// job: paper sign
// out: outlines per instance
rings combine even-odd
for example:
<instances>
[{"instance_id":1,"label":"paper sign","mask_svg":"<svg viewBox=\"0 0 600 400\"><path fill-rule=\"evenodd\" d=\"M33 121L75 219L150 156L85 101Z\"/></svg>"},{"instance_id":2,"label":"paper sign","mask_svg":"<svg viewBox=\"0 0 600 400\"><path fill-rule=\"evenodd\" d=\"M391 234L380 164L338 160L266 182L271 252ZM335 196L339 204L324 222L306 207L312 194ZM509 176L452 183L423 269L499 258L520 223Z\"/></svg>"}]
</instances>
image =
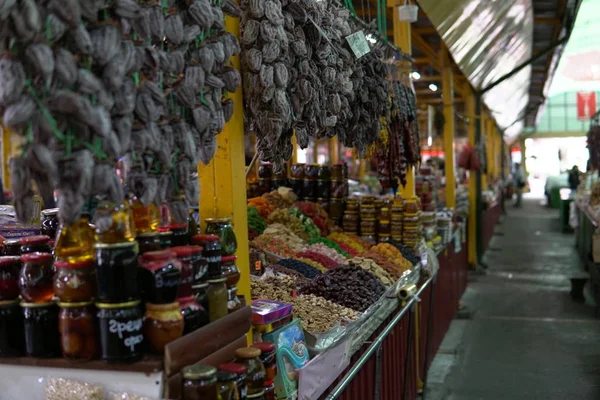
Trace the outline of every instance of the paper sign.
<instances>
[{"instance_id":1,"label":"paper sign","mask_svg":"<svg viewBox=\"0 0 600 400\"><path fill-rule=\"evenodd\" d=\"M578 120L589 120L593 116L596 111L596 92L576 92L577 106L577 116Z\"/></svg>"},{"instance_id":2,"label":"paper sign","mask_svg":"<svg viewBox=\"0 0 600 400\"><path fill-rule=\"evenodd\" d=\"M356 58L360 58L371 51L367 40L365 36L364 31L360 30L346 37L346 39L356 57Z\"/></svg>"}]
</instances>

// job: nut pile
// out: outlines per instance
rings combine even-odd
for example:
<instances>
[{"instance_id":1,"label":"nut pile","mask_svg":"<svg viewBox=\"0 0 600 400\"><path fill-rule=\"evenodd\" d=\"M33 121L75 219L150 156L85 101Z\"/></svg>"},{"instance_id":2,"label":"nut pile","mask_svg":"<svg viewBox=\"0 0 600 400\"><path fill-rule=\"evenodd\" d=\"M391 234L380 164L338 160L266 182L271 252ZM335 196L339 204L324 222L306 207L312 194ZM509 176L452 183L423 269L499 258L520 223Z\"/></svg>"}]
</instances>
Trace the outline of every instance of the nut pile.
<instances>
[{"instance_id":1,"label":"nut pile","mask_svg":"<svg viewBox=\"0 0 600 400\"><path fill-rule=\"evenodd\" d=\"M329 331L333 327L343 318L354 320L358 318L358 314L353 310L339 305L320 297L309 294L310 295L303 295L293 298L289 301L293 307L294 317L300 318L303 328L307 331L313 333L321 333Z\"/></svg>"},{"instance_id":2,"label":"nut pile","mask_svg":"<svg viewBox=\"0 0 600 400\"><path fill-rule=\"evenodd\" d=\"M370 306L379 300L385 291L384 287L377 279L374 275L358 266L348 265L344 265L331 270L324 274L313 279L305 285L301 287L302 294L313 294L357 311L364 311Z\"/></svg>"},{"instance_id":3,"label":"nut pile","mask_svg":"<svg viewBox=\"0 0 600 400\"><path fill-rule=\"evenodd\" d=\"M276 276L285 275L293 277L297 283L298 286L306 282L307 280L305 276L296 271L282 266L277 264L270 264L265 267L265 269L269 269L273 271Z\"/></svg>"},{"instance_id":4,"label":"nut pile","mask_svg":"<svg viewBox=\"0 0 600 400\"><path fill-rule=\"evenodd\" d=\"M45 400L104 400L104 387L93 385L83 382L68 379L58 378L49 378L46 384L45 391Z\"/></svg>"},{"instance_id":5,"label":"nut pile","mask_svg":"<svg viewBox=\"0 0 600 400\"><path fill-rule=\"evenodd\" d=\"M395 283L395 279L384 269L377 264L374 260L367 258L356 257L346 261L346 264L360 267L370 272L385 286L389 287Z\"/></svg>"},{"instance_id":6,"label":"nut pile","mask_svg":"<svg viewBox=\"0 0 600 400\"><path fill-rule=\"evenodd\" d=\"M292 297L290 292L284 288L274 285L270 283L265 279L251 279L251 297L253 300L260 299L268 299L276 301L286 302L290 301Z\"/></svg>"}]
</instances>

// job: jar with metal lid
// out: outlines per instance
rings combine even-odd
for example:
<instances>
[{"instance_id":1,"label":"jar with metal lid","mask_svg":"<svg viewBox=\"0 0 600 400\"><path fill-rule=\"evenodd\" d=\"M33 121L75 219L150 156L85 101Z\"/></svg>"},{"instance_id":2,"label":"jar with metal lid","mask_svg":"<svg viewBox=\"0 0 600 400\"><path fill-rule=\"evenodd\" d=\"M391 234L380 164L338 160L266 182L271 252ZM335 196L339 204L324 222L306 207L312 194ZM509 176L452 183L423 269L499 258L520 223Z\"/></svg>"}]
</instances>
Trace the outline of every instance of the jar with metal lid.
<instances>
[{"instance_id":1,"label":"jar with metal lid","mask_svg":"<svg viewBox=\"0 0 600 400\"><path fill-rule=\"evenodd\" d=\"M373 218L361 218L360 224L360 228L361 234L365 234L362 232L375 233L377 225L377 221Z\"/></svg>"},{"instance_id":2,"label":"jar with metal lid","mask_svg":"<svg viewBox=\"0 0 600 400\"><path fill-rule=\"evenodd\" d=\"M223 256L221 260L221 266L222 276L226 278L226 284L228 289L232 288L232 287L236 286L240 279L240 272L236 265L237 256L233 255L228 256Z\"/></svg>"},{"instance_id":3,"label":"jar with metal lid","mask_svg":"<svg viewBox=\"0 0 600 400\"><path fill-rule=\"evenodd\" d=\"M88 301L96 296L96 281L95 270L93 260L71 263L67 261L55 261L55 271L53 285L55 294L61 302L83 302Z\"/></svg>"},{"instance_id":4,"label":"jar with metal lid","mask_svg":"<svg viewBox=\"0 0 600 400\"><path fill-rule=\"evenodd\" d=\"M196 299L205 310L209 310L208 295L208 286L209 286L208 282L204 282L197 284L193 285L193 290L194 296Z\"/></svg>"},{"instance_id":5,"label":"jar with metal lid","mask_svg":"<svg viewBox=\"0 0 600 400\"><path fill-rule=\"evenodd\" d=\"M19 296L19 279L21 267L21 259L17 256L2 256L0 259L0 301L13 300Z\"/></svg>"},{"instance_id":6,"label":"jar with metal lid","mask_svg":"<svg viewBox=\"0 0 600 400\"><path fill-rule=\"evenodd\" d=\"M53 279L53 271L52 264L53 258L50 253L29 253L21 256L21 261L23 265L20 272L19 279L19 285L21 296L26 302L35 303L41 303L48 302L54 296Z\"/></svg>"},{"instance_id":7,"label":"jar with metal lid","mask_svg":"<svg viewBox=\"0 0 600 400\"><path fill-rule=\"evenodd\" d=\"M20 250L21 248L20 240L18 239L8 239L3 242L3 255L6 256L20 256L21 252Z\"/></svg>"},{"instance_id":8,"label":"jar with metal lid","mask_svg":"<svg viewBox=\"0 0 600 400\"><path fill-rule=\"evenodd\" d=\"M63 358L71 360L90 360L96 358L99 353L99 346L97 326L95 314L92 301L71 303L65 302L59 302L60 311L59 316L59 329Z\"/></svg>"},{"instance_id":9,"label":"jar with metal lid","mask_svg":"<svg viewBox=\"0 0 600 400\"><path fill-rule=\"evenodd\" d=\"M207 310L203 308L194 296L190 296L185 298L178 298L177 300L180 306L180 310L184 321L184 329L183 336L198 329L208 324L209 322L209 316Z\"/></svg>"},{"instance_id":10,"label":"jar with metal lid","mask_svg":"<svg viewBox=\"0 0 600 400\"><path fill-rule=\"evenodd\" d=\"M181 224L173 224L170 226L170 230L172 233L172 247L179 246L184 246L189 244L188 226L186 222Z\"/></svg>"},{"instance_id":11,"label":"jar with metal lid","mask_svg":"<svg viewBox=\"0 0 600 400\"><path fill-rule=\"evenodd\" d=\"M217 379L216 376L217 369L215 367L198 364L187 366L182 369L183 383L182 395L182 400L219 400Z\"/></svg>"},{"instance_id":12,"label":"jar with metal lid","mask_svg":"<svg viewBox=\"0 0 600 400\"><path fill-rule=\"evenodd\" d=\"M237 391L236 382L236 374L229 372L219 370L216 374L217 379L218 383L218 388L219 398L222 400L239 400L239 396Z\"/></svg>"},{"instance_id":13,"label":"jar with metal lid","mask_svg":"<svg viewBox=\"0 0 600 400\"><path fill-rule=\"evenodd\" d=\"M20 253L23 254L38 252L47 253L52 253L52 248L50 245L50 237L45 235L38 235L36 236L31 236L25 237L20 239L20 244L21 246Z\"/></svg>"},{"instance_id":14,"label":"jar with metal lid","mask_svg":"<svg viewBox=\"0 0 600 400\"><path fill-rule=\"evenodd\" d=\"M350 198L352 199L348 199L346 203L346 211L359 213L358 212L359 208L358 200L355 198Z\"/></svg>"},{"instance_id":15,"label":"jar with metal lid","mask_svg":"<svg viewBox=\"0 0 600 400\"><path fill-rule=\"evenodd\" d=\"M20 306L18 299L0 301L0 357L17 357L23 355L25 346L24 337L24 323L23 312Z\"/></svg>"},{"instance_id":16,"label":"jar with metal lid","mask_svg":"<svg viewBox=\"0 0 600 400\"><path fill-rule=\"evenodd\" d=\"M292 164L290 171L290 177L297 180L301 180L305 179L305 164L299 163L294 163L296 164Z\"/></svg>"},{"instance_id":17,"label":"jar with metal lid","mask_svg":"<svg viewBox=\"0 0 600 400\"><path fill-rule=\"evenodd\" d=\"M239 400L245 400L247 397L247 382L246 384L247 376L247 368L245 365L237 363L228 363L219 365L219 370L228 372L236 374L236 387Z\"/></svg>"},{"instance_id":18,"label":"jar with metal lid","mask_svg":"<svg viewBox=\"0 0 600 400\"><path fill-rule=\"evenodd\" d=\"M245 348L241 348L236 350L235 354L237 359L236 362L245 365L247 369L247 378L248 398L253 398L251 397L263 393L266 374L265 368L260 360L261 351L254 347L249 347Z\"/></svg>"},{"instance_id":19,"label":"jar with metal lid","mask_svg":"<svg viewBox=\"0 0 600 400\"><path fill-rule=\"evenodd\" d=\"M181 298L188 297L193 295L192 287L194 280L194 265L193 263L198 254L201 254L202 250L201 246L193 246L190 245L186 246L171 247L170 251L174 252L180 264L181 278L177 293L177 298Z\"/></svg>"},{"instance_id":20,"label":"jar with metal lid","mask_svg":"<svg viewBox=\"0 0 600 400\"><path fill-rule=\"evenodd\" d=\"M148 302L155 304L166 304L173 303L176 298L181 279L181 273L180 262L175 258L175 253L170 249L145 253L138 257L139 268L139 281L143 294L143 298Z\"/></svg>"},{"instance_id":21,"label":"jar with metal lid","mask_svg":"<svg viewBox=\"0 0 600 400\"><path fill-rule=\"evenodd\" d=\"M179 302L174 302L169 304L156 304L146 303L146 312L144 318L144 336L150 350L158 354L162 354L166 345L176 339L182 336L184 329L184 321L181 312Z\"/></svg>"},{"instance_id":22,"label":"jar with metal lid","mask_svg":"<svg viewBox=\"0 0 600 400\"><path fill-rule=\"evenodd\" d=\"M358 231L359 226L359 222L360 222L358 214L356 212L348 211L348 210L343 214L342 224L344 231L349 232L354 232Z\"/></svg>"},{"instance_id":23,"label":"jar with metal lid","mask_svg":"<svg viewBox=\"0 0 600 400\"><path fill-rule=\"evenodd\" d=\"M97 298L100 303L124 303L138 298L139 294L137 282L138 280L138 264L137 260L138 252L137 243L135 242L127 242L110 244L102 243L96 243L95 248L96 260Z\"/></svg>"},{"instance_id":24,"label":"jar with metal lid","mask_svg":"<svg viewBox=\"0 0 600 400\"><path fill-rule=\"evenodd\" d=\"M41 234L48 236L55 241L59 227L59 223L57 215L58 213L58 208L54 208L50 209L45 209L41 211L42 216L41 221Z\"/></svg>"},{"instance_id":25,"label":"jar with metal lid","mask_svg":"<svg viewBox=\"0 0 600 400\"><path fill-rule=\"evenodd\" d=\"M21 302L24 317L25 345L27 355L34 357L47 358L56 357L60 355L60 345L58 319L58 306L52 301L35 303Z\"/></svg>"},{"instance_id":26,"label":"jar with metal lid","mask_svg":"<svg viewBox=\"0 0 600 400\"><path fill-rule=\"evenodd\" d=\"M77 262L90 260L94 260L94 250L95 238L94 229L90 227L86 218L81 218L69 226L62 225L59 230L55 245L54 252L57 258L72 262Z\"/></svg>"},{"instance_id":27,"label":"jar with metal lid","mask_svg":"<svg viewBox=\"0 0 600 400\"><path fill-rule=\"evenodd\" d=\"M266 373L265 378L268 381L273 381L277 375L278 372L276 358L275 347L273 343L269 342L260 342L252 344L252 346L261 350L260 359L263 364Z\"/></svg>"},{"instance_id":28,"label":"jar with metal lid","mask_svg":"<svg viewBox=\"0 0 600 400\"><path fill-rule=\"evenodd\" d=\"M238 289L237 286L234 286L228 289L227 288L228 296L228 300L227 305L228 309L228 313L232 313L242 308L242 304L237 294Z\"/></svg>"},{"instance_id":29,"label":"jar with metal lid","mask_svg":"<svg viewBox=\"0 0 600 400\"><path fill-rule=\"evenodd\" d=\"M208 270L205 276L208 279L220 278L222 273L221 269L222 249L219 236L215 235L208 235L200 234L195 236L192 240L194 245L200 245L203 247L202 256L207 265Z\"/></svg>"},{"instance_id":30,"label":"jar with metal lid","mask_svg":"<svg viewBox=\"0 0 600 400\"><path fill-rule=\"evenodd\" d=\"M391 234L391 221L388 219L382 219L380 218L378 222L378 231L380 234L389 235Z\"/></svg>"},{"instance_id":31,"label":"jar with metal lid","mask_svg":"<svg viewBox=\"0 0 600 400\"><path fill-rule=\"evenodd\" d=\"M159 237L160 245L161 249L164 249L172 247L172 241L173 233L169 230L165 231L159 231Z\"/></svg>"},{"instance_id":32,"label":"jar with metal lid","mask_svg":"<svg viewBox=\"0 0 600 400\"><path fill-rule=\"evenodd\" d=\"M207 225L206 228L206 233L216 235L220 238L221 250L222 255L233 255L237 249L237 241L233 227L231 222L231 218L227 217L221 218L207 218L205 221Z\"/></svg>"},{"instance_id":33,"label":"jar with metal lid","mask_svg":"<svg viewBox=\"0 0 600 400\"><path fill-rule=\"evenodd\" d=\"M361 219L375 219L376 217L376 210L374 205L372 204L361 204L360 209L360 213Z\"/></svg>"},{"instance_id":34,"label":"jar with metal lid","mask_svg":"<svg viewBox=\"0 0 600 400\"><path fill-rule=\"evenodd\" d=\"M157 206L152 202L146 206L141 203L139 199L135 198L131 201L130 207L135 224L135 228L138 236L142 233L149 233L154 232L158 228L160 221L160 213Z\"/></svg>"},{"instance_id":35,"label":"jar with metal lid","mask_svg":"<svg viewBox=\"0 0 600 400\"><path fill-rule=\"evenodd\" d=\"M378 243L385 243L390 241L390 235L388 234L378 234L378 238L377 239Z\"/></svg>"},{"instance_id":36,"label":"jar with metal lid","mask_svg":"<svg viewBox=\"0 0 600 400\"><path fill-rule=\"evenodd\" d=\"M276 400L275 389L275 385L274 380L269 380L265 382L264 395L264 400Z\"/></svg>"},{"instance_id":37,"label":"jar with metal lid","mask_svg":"<svg viewBox=\"0 0 600 400\"><path fill-rule=\"evenodd\" d=\"M150 231L152 232L137 233L136 240L138 244L140 254L144 254L144 253L153 251L157 251L161 250L160 233L156 231Z\"/></svg>"},{"instance_id":38,"label":"jar with metal lid","mask_svg":"<svg viewBox=\"0 0 600 400\"><path fill-rule=\"evenodd\" d=\"M112 363L131 363L140 360L143 355L144 338L143 331L143 317L139 299L134 301L114 304L108 303L96 303L100 337L100 343L101 357L105 362Z\"/></svg>"},{"instance_id":39,"label":"jar with metal lid","mask_svg":"<svg viewBox=\"0 0 600 400\"><path fill-rule=\"evenodd\" d=\"M208 281L209 285L208 290L209 315L210 323L228 315L229 311L227 306L228 300L228 296L226 284L226 278L220 278L218 279L212 279Z\"/></svg>"}]
</instances>

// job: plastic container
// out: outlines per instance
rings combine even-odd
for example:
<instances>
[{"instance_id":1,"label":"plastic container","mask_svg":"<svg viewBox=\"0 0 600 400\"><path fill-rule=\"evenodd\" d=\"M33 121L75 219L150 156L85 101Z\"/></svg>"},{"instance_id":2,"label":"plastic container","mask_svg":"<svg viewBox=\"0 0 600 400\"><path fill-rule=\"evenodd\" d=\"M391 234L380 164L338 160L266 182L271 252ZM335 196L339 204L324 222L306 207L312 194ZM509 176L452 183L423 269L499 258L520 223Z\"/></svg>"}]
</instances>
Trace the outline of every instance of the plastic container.
<instances>
[{"instance_id":1,"label":"plastic container","mask_svg":"<svg viewBox=\"0 0 600 400\"><path fill-rule=\"evenodd\" d=\"M253 300L251 305L252 311L252 324L261 325L271 324L292 314L292 305L290 304L264 299Z\"/></svg>"}]
</instances>

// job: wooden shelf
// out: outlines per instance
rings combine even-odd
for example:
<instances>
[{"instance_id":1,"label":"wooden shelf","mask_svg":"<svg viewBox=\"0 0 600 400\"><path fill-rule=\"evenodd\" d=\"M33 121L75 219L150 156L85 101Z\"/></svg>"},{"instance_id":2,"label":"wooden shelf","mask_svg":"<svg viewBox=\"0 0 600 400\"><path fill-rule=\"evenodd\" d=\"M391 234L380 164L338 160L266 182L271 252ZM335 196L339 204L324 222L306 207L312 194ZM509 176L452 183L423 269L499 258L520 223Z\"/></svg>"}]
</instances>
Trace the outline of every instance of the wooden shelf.
<instances>
[{"instance_id":1,"label":"wooden shelf","mask_svg":"<svg viewBox=\"0 0 600 400\"><path fill-rule=\"evenodd\" d=\"M25 366L44 367L68 369L83 369L109 371L138 372L148 374L159 372L163 369L163 356L146 355L141 361L131 364L110 364L100 360L96 360L80 362L69 361L62 358L50 358L46 359L42 358L24 357L0 358L0 364Z\"/></svg>"}]
</instances>

